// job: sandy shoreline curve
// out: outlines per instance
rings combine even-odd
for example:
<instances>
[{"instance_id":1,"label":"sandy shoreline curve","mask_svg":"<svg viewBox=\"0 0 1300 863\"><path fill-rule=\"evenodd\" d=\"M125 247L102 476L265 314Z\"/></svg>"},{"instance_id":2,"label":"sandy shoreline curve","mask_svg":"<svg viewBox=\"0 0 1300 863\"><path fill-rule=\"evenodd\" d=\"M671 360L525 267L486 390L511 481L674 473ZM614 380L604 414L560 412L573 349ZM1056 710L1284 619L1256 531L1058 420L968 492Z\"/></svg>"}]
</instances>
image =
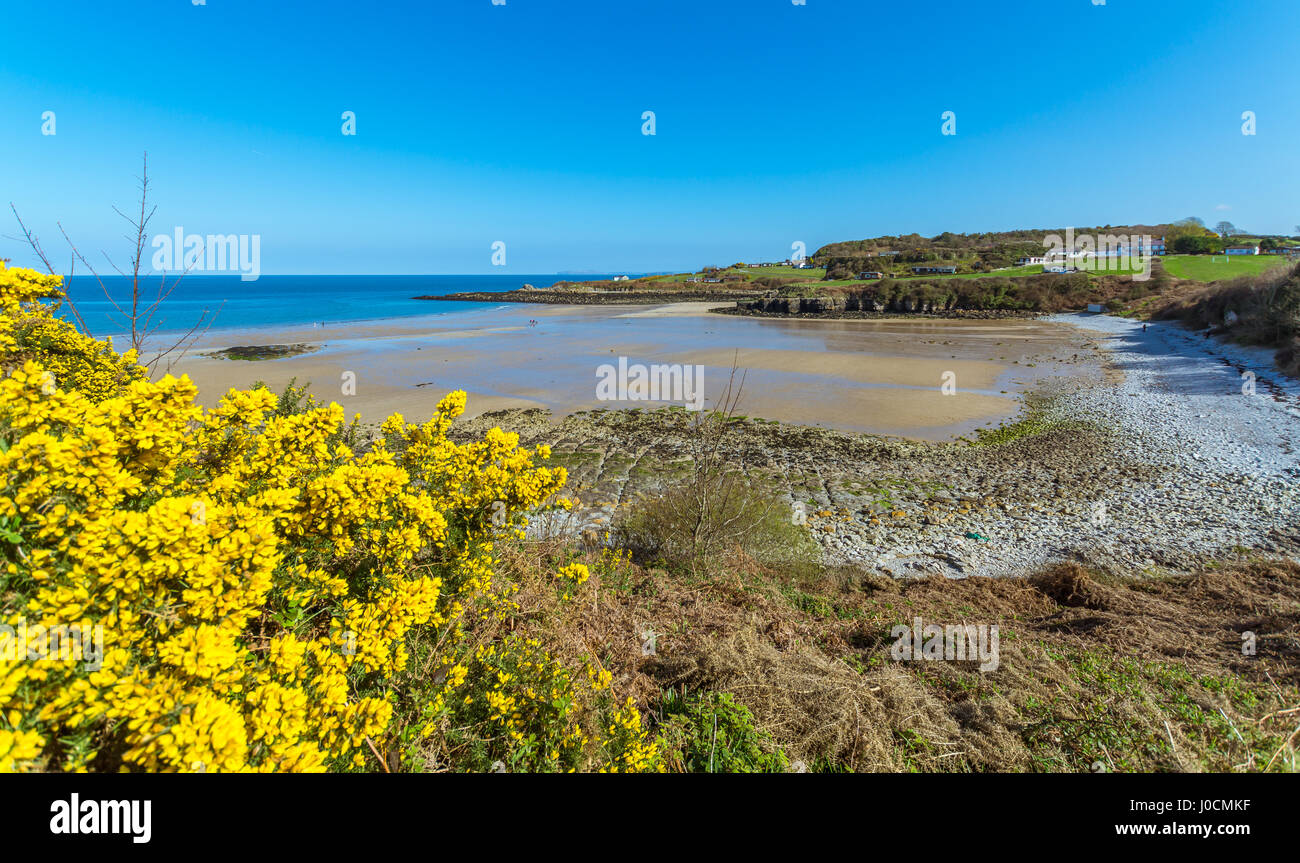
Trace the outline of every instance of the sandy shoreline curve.
<instances>
[{"instance_id":1,"label":"sandy shoreline curve","mask_svg":"<svg viewBox=\"0 0 1300 863\"><path fill-rule=\"evenodd\" d=\"M209 331L171 371L194 379L203 404L213 406L227 390L264 382L277 392L294 379L324 401L335 401L371 422L398 411L411 421L428 416L445 393L460 388L468 393L467 416L508 408L547 408L557 416L594 408L656 407L661 403L598 401L595 389L597 367L623 356L629 363L703 365L707 404L722 397L734 361L746 378L740 413L784 422L936 440L948 439L1017 415L1020 394L1052 376L1080 373L1081 338L1071 327L1035 320L864 319L826 320L761 319L710 314L718 302L687 302L652 306L511 306L453 314L327 325ZM210 352L238 345L298 344L318 348L311 353L260 362L210 357ZM355 380L355 393L344 391L349 379Z\"/></svg>"}]
</instances>

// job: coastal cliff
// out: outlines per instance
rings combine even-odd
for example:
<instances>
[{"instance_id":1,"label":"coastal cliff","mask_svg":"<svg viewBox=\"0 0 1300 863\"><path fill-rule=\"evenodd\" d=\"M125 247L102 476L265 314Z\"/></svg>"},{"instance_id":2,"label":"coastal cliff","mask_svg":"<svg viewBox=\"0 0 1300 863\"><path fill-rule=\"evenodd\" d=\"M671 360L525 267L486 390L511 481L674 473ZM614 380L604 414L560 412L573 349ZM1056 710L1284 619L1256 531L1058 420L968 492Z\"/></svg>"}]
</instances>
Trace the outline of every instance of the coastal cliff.
<instances>
[{"instance_id":1,"label":"coastal cliff","mask_svg":"<svg viewBox=\"0 0 1300 863\"><path fill-rule=\"evenodd\" d=\"M736 301L734 308L713 310L725 314L760 316L858 317L906 314L926 314L940 317L990 319L1036 317L1042 313L1022 310L994 309L967 309L945 308L942 304L906 298L887 303L868 297L852 295L810 297L768 297Z\"/></svg>"}]
</instances>

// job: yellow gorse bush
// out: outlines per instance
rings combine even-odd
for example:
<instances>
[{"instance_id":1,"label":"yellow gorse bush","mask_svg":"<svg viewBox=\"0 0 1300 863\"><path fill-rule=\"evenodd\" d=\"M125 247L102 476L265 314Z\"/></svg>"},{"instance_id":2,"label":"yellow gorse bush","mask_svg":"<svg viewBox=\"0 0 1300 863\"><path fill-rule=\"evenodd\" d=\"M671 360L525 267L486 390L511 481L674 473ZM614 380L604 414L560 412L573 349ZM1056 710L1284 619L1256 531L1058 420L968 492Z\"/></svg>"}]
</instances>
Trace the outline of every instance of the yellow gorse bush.
<instances>
[{"instance_id":1,"label":"yellow gorse bush","mask_svg":"<svg viewBox=\"0 0 1300 863\"><path fill-rule=\"evenodd\" d=\"M212 411L195 405L196 387L185 377L149 382L131 354L121 356L52 316L60 280L0 266L0 544L4 624L27 633L70 626L102 634L102 660L28 658L14 636L0 653L0 770L313 771L375 767L393 718L395 681L407 670L415 643L425 663L443 668L422 709L420 737L432 734L453 710L479 710L470 692L481 694L484 724L540 750L535 764L574 770L589 740L572 715L570 677L531 640L469 650L463 631L474 615L510 614L510 588L494 586L493 539L502 505L511 525L563 487L566 471L535 464L550 453L521 449L517 436L494 429L481 441L457 445L446 434L466 404L464 392L449 394L426 424L409 425L396 414L361 452L337 404L284 412L268 390L230 391ZM607 740L590 742L606 769L656 769L655 753L624 705L614 711ZM558 581L570 589L586 580L585 567L565 567ZM545 742L528 729L532 719L556 721Z\"/></svg>"},{"instance_id":2,"label":"yellow gorse bush","mask_svg":"<svg viewBox=\"0 0 1300 863\"><path fill-rule=\"evenodd\" d=\"M48 390L54 386L77 391L93 402L117 394L122 384L145 378L145 369L138 365L134 350L120 355L114 351L110 340L97 341L79 332L69 323L54 316L61 303L61 277L44 275L29 269L9 267L0 259L0 350L9 365L20 359L38 359L42 372L47 375L42 383Z\"/></svg>"}]
</instances>

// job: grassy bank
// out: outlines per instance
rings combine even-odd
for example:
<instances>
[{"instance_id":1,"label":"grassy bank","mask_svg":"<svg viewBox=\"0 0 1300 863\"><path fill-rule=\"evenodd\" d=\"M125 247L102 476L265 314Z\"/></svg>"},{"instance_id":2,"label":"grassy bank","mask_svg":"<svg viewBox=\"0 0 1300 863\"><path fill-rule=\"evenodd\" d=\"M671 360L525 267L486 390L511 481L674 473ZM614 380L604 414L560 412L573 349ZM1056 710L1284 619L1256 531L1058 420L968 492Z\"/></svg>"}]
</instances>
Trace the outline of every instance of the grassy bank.
<instances>
[{"instance_id":1,"label":"grassy bank","mask_svg":"<svg viewBox=\"0 0 1300 863\"><path fill-rule=\"evenodd\" d=\"M611 555L591 553L592 589L568 617L548 624L552 637L577 645L596 645L600 662L614 674L614 689L652 707L650 721L673 768L699 771L797 769L820 771L1214 771L1295 772L1294 733L1300 696L1295 638L1300 629L1300 566L1257 560L1203 572L1135 579L1062 564L1029 580L895 581L855 570L819 568L796 576L763 567L740 552L710 572L696 573L641 566ZM998 626L1001 650L997 670L981 671L977 661L896 661L891 655L893 628L919 619L925 623ZM748 747L748 756L707 759L713 719ZM692 698L705 719L666 733L671 719L658 705ZM1256 655L1242 655L1242 630L1254 632Z\"/></svg>"},{"instance_id":2,"label":"grassy bank","mask_svg":"<svg viewBox=\"0 0 1300 863\"><path fill-rule=\"evenodd\" d=\"M1242 344L1262 346L1277 349L1276 361L1280 369L1293 376L1300 376L1300 264L1268 268L1257 275L1245 276L1192 289L1176 291L1153 306L1152 317L1166 319L1176 319L1198 328L1211 328Z\"/></svg>"},{"instance_id":3,"label":"grassy bank","mask_svg":"<svg viewBox=\"0 0 1300 863\"><path fill-rule=\"evenodd\" d=\"M1287 265L1289 261L1284 255L1238 255L1234 256L1220 255L1174 255L1163 258L1164 269L1175 278L1206 283L1256 275Z\"/></svg>"},{"instance_id":4,"label":"grassy bank","mask_svg":"<svg viewBox=\"0 0 1300 863\"><path fill-rule=\"evenodd\" d=\"M609 539L633 553L600 548L596 537L581 558L593 576L565 613L540 612L529 621L546 643L568 644L574 657L593 647L619 698L628 692L648 709L647 722L669 769L704 772L781 770L959 772L1296 771L1294 736L1300 695L1300 566L1287 560L1241 559L1188 572L1113 572L1062 562L1026 579L890 579L866 568L822 565L802 547L798 530L761 487L734 482L727 489L725 467L714 472L709 453L732 448L715 444L706 418L692 462L706 466L667 481L663 493L640 498L617 510ZM998 628L996 668L974 660L900 658L895 649L899 628L919 620L926 625ZM1059 437L1061 429L1032 409L1026 418L977 442L992 445ZM530 571L532 554L548 560L566 544L559 538L516 545L506 556ZM809 525L835 514L807 511Z\"/></svg>"}]
</instances>

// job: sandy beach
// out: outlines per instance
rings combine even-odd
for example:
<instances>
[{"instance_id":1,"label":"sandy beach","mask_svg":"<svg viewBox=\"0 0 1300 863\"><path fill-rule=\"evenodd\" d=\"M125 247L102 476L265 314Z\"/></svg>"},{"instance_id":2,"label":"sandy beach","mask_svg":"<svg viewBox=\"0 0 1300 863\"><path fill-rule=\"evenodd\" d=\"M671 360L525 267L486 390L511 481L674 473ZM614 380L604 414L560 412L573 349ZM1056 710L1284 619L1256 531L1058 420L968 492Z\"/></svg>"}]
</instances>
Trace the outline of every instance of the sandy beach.
<instances>
[{"instance_id":1,"label":"sandy beach","mask_svg":"<svg viewBox=\"0 0 1300 863\"><path fill-rule=\"evenodd\" d=\"M260 381L279 391L291 380L308 384L319 399L339 401L349 412L376 421L396 411L411 419L426 417L449 390L462 389L469 393L468 417L503 408L546 407L558 418L576 411L599 408L656 407L670 402L598 401L595 387L597 367L626 356L629 363L703 365L706 404L722 398L734 363L744 381L739 413L784 422L943 441L1015 416L1020 407L1019 394L1046 378L1070 371L1081 340L1071 328L1035 320L976 321L923 318L813 321L732 317L708 313L717 304L692 302L657 306L513 306L423 317L292 327L211 331L170 371L189 375L199 386L202 403L213 406L226 390ZM233 360L210 355L232 346L302 343L314 347L311 353L263 361ZM355 394L345 394L344 381L355 378ZM951 394L941 390L945 379L953 383Z\"/></svg>"}]
</instances>

